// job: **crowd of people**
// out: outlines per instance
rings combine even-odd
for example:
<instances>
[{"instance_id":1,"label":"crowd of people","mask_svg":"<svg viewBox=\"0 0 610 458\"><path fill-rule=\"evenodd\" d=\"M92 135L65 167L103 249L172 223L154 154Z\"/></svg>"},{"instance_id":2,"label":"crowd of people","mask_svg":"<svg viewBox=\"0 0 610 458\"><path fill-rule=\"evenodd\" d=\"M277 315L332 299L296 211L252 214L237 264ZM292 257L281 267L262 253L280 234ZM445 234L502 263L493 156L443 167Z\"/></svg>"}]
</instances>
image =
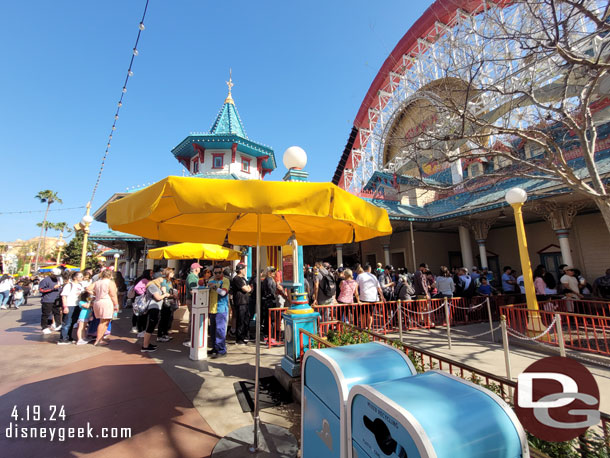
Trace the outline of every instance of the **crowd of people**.
<instances>
[{"instance_id":1,"label":"crowd of people","mask_svg":"<svg viewBox=\"0 0 610 458\"><path fill-rule=\"evenodd\" d=\"M523 275L509 266L505 266L499 279L495 278L493 270L461 267L450 269L442 265L436 275L431 271L426 263L421 263L415 272L410 273L403 269L395 269L391 266L378 263L375 269L369 264L363 266L358 263L353 269L341 267L334 269L329 263L317 262L312 266L305 266L306 289L312 305L326 305L334 303L356 303L379 302L395 300L406 300L459 297L469 299L476 296L512 295L515 302L524 301L525 287ZM565 265L559 266L557 278L542 265L537 266L533 273L536 295L542 300L559 296L574 299L610 299L610 268L606 271L605 275L596 279L591 286L576 267Z\"/></svg>"},{"instance_id":2,"label":"crowd of people","mask_svg":"<svg viewBox=\"0 0 610 458\"><path fill-rule=\"evenodd\" d=\"M133 308L131 332L141 339L141 353L154 352L160 343L169 342L175 311L183 304L191 311L191 290L199 286L208 286L210 290L209 317L209 333L212 343L209 355L213 358L221 358L227 355L227 336L232 337L237 345L246 345L250 340L250 325L255 313L256 289L255 277L246 278L246 265L239 263L234 269L219 265L205 267L196 262L182 276L185 280L177 280L174 269L146 270L128 286L121 273L109 268L87 269L83 272L55 269L47 276L16 279L8 275L0 276L0 309L26 305L29 297L39 291L41 298L41 331L44 335L59 332L58 344L95 345L108 345L108 337L112 331L112 321L124 308ZM304 266L305 289L312 307L334 304L376 303L389 301L460 297L468 299L478 296L511 295L514 302L524 301L524 277L509 266L504 267L501 278L495 278L492 270L464 267L450 269L442 265L436 276L424 262L412 273L390 266L357 264L352 268L333 268L329 263L317 262L312 266ZM535 290L539 299L562 297L569 299L597 298L610 300L610 269L590 285L575 266L562 265L556 277L539 264L533 272ZM267 267L261 273L261 334L264 340L271 339L269 324L269 309L285 306L290 303L289 293L282 287L282 273L274 267ZM276 314L272 314L271 327L276 328ZM189 338L183 345L192 345ZM156 331L156 343L151 342ZM182 282L185 289L179 294Z\"/></svg>"}]
</instances>

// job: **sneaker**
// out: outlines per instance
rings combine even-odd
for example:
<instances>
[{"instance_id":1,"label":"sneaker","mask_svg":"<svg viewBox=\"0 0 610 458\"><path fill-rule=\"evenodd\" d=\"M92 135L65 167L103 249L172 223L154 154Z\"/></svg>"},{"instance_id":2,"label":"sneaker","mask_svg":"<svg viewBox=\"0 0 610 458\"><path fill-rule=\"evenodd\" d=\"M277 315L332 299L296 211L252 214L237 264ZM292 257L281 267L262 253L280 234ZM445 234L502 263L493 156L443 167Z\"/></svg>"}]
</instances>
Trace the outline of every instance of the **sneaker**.
<instances>
[{"instance_id":1,"label":"sneaker","mask_svg":"<svg viewBox=\"0 0 610 458\"><path fill-rule=\"evenodd\" d=\"M214 357L219 353L215 350L211 350L207 352L207 355L213 357Z\"/></svg>"},{"instance_id":2,"label":"sneaker","mask_svg":"<svg viewBox=\"0 0 610 458\"><path fill-rule=\"evenodd\" d=\"M87 340L79 339L76 343L76 345L86 345L91 341Z\"/></svg>"},{"instance_id":3,"label":"sneaker","mask_svg":"<svg viewBox=\"0 0 610 458\"><path fill-rule=\"evenodd\" d=\"M244 346L248 344L244 341L238 341L237 340L236 345L240 346Z\"/></svg>"},{"instance_id":4,"label":"sneaker","mask_svg":"<svg viewBox=\"0 0 610 458\"><path fill-rule=\"evenodd\" d=\"M185 341L183 342L183 346L188 347L189 347L190 349L191 345L190 339L189 341Z\"/></svg>"},{"instance_id":5,"label":"sneaker","mask_svg":"<svg viewBox=\"0 0 610 458\"><path fill-rule=\"evenodd\" d=\"M68 345L72 344L72 341L66 340L59 340L57 343L57 345Z\"/></svg>"},{"instance_id":6,"label":"sneaker","mask_svg":"<svg viewBox=\"0 0 610 458\"><path fill-rule=\"evenodd\" d=\"M0 309L3 310L7 310L7 309L6 305L2 305L1 307L0 305Z\"/></svg>"},{"instance_id":7,"label":"sneaker","mask_svg":"<svg viewBox=\"0 0 610 458\"><path fill-rule=\"evenodd\" d=\"M43 335L44 334L51 334L52 332L53 331L49 328L45 328L41 331Z\"/></svg>"},{"instance_id":8,"label":"sneaker","mask_svg":"<svg viewBox=\"0 0 610 458\"><path fill-rule=\"evenodd\" d=\"M168 342L172 339L168 336L160 336L162 337L157 337L157 342Z\"/></svg>"},{"instance_id":9,"label":"sneaker","mask_svg":"<svg viewBox=\"0 0 610 458\"><path fill-rule=\"evenodd\" d=\"M51 327L53 331L60 331L61 329L61 325L54 325Z\"/></svg>"},{"instance_id":10,"label":"sneaker","mask_svg":"<svg viewBox=\"0 0 610 458\"><path fill-rule=\"evenodd\" d=\"M137 334L138 332L137 327L132 327L130 332L133 334Z\"/></svg>"},{"instance_id":11,"label":"sneaker","mask_svg":"<svg viewBox=\"0 0 610 458\"><path fill-rule=\"evenodd\" d=\"M142 347L140 351L143 353L146 352L153 352L157 350L157 346L151 344L150 343L148 347Z\"/></svg>"},{"instance_id":12,"label":"sneaker","mask_svg":"<svg viewBox=\"0 0 610 458\"><path fill-rule=\"evenodd\" d=\"M227 356L227 353L216 353L210 357L213 359L218 359L223 358Z\"/></svg>"},{"instance_id":13,"label":"sneaker","mask_svg":"<svg viewBox=\"0 0 610 458\"><path fill-rule=\"evenodd\" d=\"M143 338L145 334L145 331L141 331L143 332L139 332L137 335L138 338Z\"/></svg>"}]
</instances>

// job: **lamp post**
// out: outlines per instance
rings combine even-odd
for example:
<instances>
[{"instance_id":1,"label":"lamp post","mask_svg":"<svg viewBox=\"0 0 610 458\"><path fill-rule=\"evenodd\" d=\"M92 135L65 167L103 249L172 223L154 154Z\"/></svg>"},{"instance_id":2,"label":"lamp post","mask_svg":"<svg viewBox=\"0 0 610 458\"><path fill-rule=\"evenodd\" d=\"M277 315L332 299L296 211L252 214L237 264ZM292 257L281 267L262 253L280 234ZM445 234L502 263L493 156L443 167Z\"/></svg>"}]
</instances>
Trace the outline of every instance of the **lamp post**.
<instances>
[{"instance_id":1,"label":"lamp post","mask_svg":"<svg viewBox=\"0 0 610 458\"><path fill-rule=\"evenodd\" d=\"M527 192L521 188L516 187L508 190L505 195L505 199L512 207L514 211L519 251L528 311L528 320L527 329L531 332L538 332L543 329L539 313L538 313L539 308L536 296L533 277L529 255L527 247L527 243L522 213L522 207L527 199Z\"/></svg>"},{"instance_id":2,"label":"lamp post","mask_svg":"<svg viewBox=\"0 0 610 458\"><path fill-rule=\"evenodd\" d=\"M60 234L60 239L57 243L58 251L56 258L57 258L57 264L60 265L61 263L61 258L62 250L65 245L65 241L63 239L63 234L64 233Z\"/></svg>"},{"instance_id":3,"label":"lamp post","mask_svg":"<svg viewBox=\"0 0 610 458\"><path fill-rule=\"evenodd\" d=\"M114 256L114 272L117 272L118 265L118 261L120 257L120 255L119 253L115 253Z\"/></svg>"},{"instance_id":4,"label":"lamp post","mask_svg":"<svg viewBox=\"0 0 610 458\"><path fill-rule=\"evenodd\" d=\"M281 315L284 321L285 337L285 353L281 363L282 369L292 377L300 375L300 366L299 362L300 352L299 329L303 329L315 335L318 331L317 325L320 314L310 307L305 290L305 283L303 267L303 248L299 245L293 233L282 248L281 260L284 281L282 285L292 291L290 309ZM307 154L303 149L297 146L291 146L284 152L283 163L288 170L282 181L293 182L308 182L308 172L303 170L307 163Z\"/></svg>"},{"instance_id":5,"label":"lamp post","mask_svg":"<svg viewBox=\"0 0 610 458\"><path fill-rule=\"evenodd\" d=\"M29 258L29 262L27 267L26 274L25 276L29 276L31 272L31 265L33 261L33 257L34 257L36 253L31 251L26 254Z\"/></svg>"},{"instance_id":6,"label":"lamp post","mask_svg":"<svg viewBox=\"0 0 610 458\"><path fill-rule=\"evenodd\" d=\"M83 243L81 257L81 261L80 270L84 271L86 263L87 249L88 238L89 230L89 226L93 220L93 217L90 216L90 202L88 202L87 205L86 215L82 218L81 222L83 226Z\"/></svg>"}]
</instances>

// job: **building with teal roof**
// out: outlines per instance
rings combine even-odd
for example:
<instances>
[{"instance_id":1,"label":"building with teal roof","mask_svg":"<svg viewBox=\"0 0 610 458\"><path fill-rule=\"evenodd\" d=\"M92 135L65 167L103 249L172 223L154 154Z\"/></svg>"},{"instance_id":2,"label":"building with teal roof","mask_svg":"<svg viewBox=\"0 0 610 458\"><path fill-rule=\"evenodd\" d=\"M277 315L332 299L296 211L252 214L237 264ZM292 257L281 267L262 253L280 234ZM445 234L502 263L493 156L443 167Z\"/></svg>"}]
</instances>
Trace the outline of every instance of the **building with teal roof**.
<instances>
[{"instance_id":1,"label":"building with teal roof","mask_svg":"<svg viewBox=\"0 0 610 458\"><path fill-rule=\"evenodd\" d=\"M223 179L236 180L263 179L277 168L274 151L270 146L251 140L248 136L232 95L233 82L229 77L228 86L228 94L209 131L192 133L170 151L183 169L188 171L191 176L203 179ZM145 261L145 253L149 249L166 243L147 239L110 230L90 234L90 240L120 252L119 269L128 277L135 277L147 266L152 267L152 260ZM106 210L109 204L143 188L145 186L132 186L121 192L115 193L94 212L93 217L98 222L106 223ZM171 260L168 264L175 265ZM175 171L179 174L180 168Z\"/></svg>"}]
</instances>

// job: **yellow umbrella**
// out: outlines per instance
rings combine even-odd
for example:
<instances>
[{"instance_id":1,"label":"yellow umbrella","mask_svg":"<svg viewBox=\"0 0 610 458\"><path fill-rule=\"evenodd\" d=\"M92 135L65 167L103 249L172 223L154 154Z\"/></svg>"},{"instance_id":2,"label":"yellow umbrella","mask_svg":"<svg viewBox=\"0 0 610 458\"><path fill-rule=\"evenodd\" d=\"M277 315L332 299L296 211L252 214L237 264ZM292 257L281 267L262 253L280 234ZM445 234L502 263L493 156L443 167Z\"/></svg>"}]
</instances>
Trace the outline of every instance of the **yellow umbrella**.
<instances>
[{"instance_id":1,"label":"yellow umbrella","mask_svg":"<svg viewBox=\"0 0 610 458\"><path fill-rule=\"evenodd\" d=\"M171 176L109 205L107 211L107 220L111 229L153 239L167 241L212 243L221 244L226 240L234 245L257 245L257 263L256 316L260 318L260 246L273 246L284 245L290 237L295 237L300 245L313 245L354 242L391 234L392 230L387 212L329 183L289 182L267 182L256 180L235 181ZM254 423L254 449L258 448L259 415L258 396L260 361L260 320L256 320L256 344Z\"/></svg>"},{"instance_id":2,"label":"yellow umbrella","mask_svg":"<svg viewBox=\"0 0 610 458\"><path fill-rule=\"evenodd\" d=\"M108 223L112 229L156 240L183 242L197 242L223 244L226 237L229 243L236 245L250 245L277 246L282 245L294 233L300 245L315 245L335 243L348 243L390 234L392 230L386 211L364 201L330 183L286 182L267 182L256 180L237 181L170 176L142 190L109 205L107 213ZM259 219L261 230L256 230Z\"/></svg>"},{"instance_id":3,"label":"yellow umbrella","mask_svg":"<svg viewBox=\"0 0 610 458\"><path fill-rule=\"evenodd\" d=\"M228 260L238 260L242 257L239 251L224 247L220 245L199 243L182 243L148 250L148 259L203 259L215 261Z\"/></svg>"}]
</instances>

